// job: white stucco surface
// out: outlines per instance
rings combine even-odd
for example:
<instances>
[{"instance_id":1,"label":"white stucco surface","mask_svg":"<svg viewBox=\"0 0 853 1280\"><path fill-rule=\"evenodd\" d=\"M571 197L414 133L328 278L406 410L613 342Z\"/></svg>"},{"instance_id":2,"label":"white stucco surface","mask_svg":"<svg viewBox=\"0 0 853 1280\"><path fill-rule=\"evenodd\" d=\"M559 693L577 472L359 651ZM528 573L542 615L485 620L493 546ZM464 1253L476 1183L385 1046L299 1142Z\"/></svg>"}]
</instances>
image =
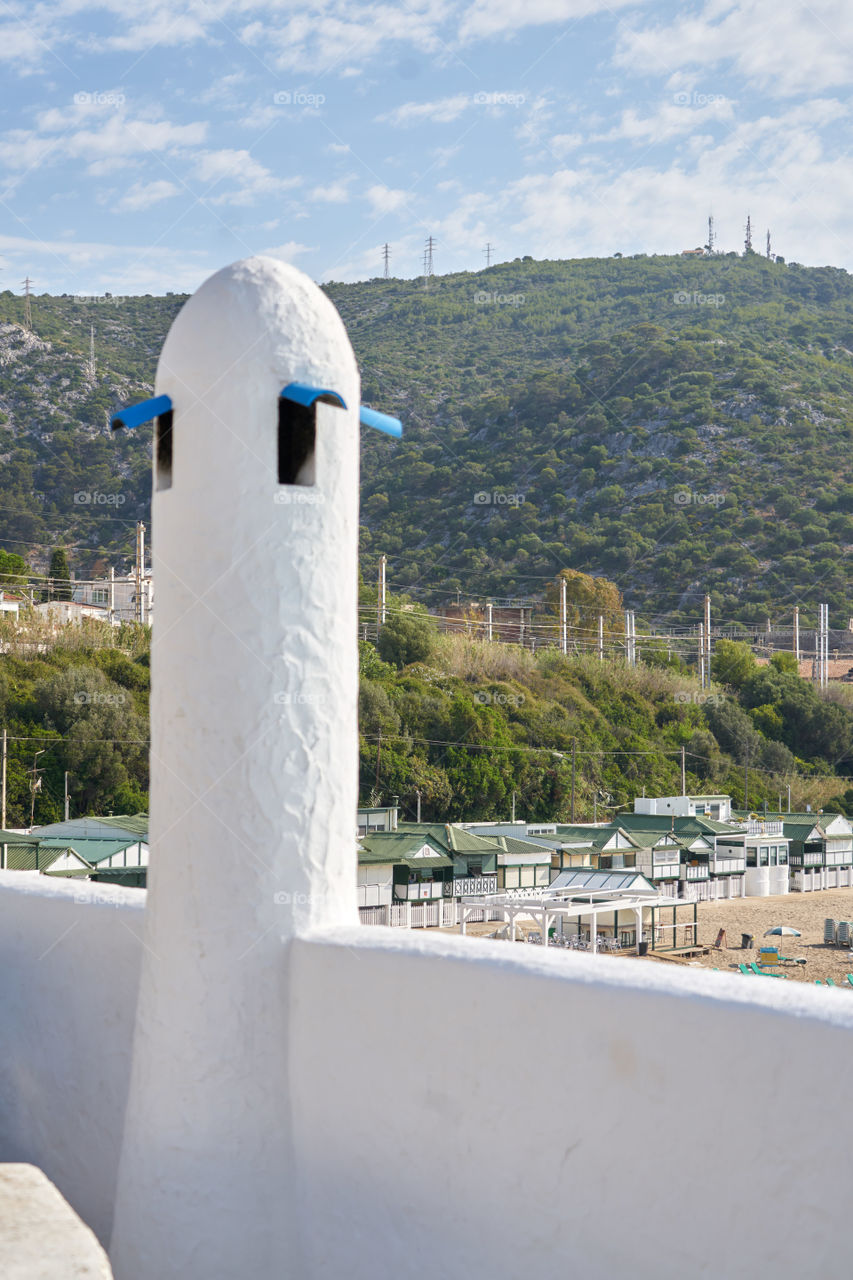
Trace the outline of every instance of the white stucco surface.
<instances>
[{"instance_id":1,"label":"white stucco surface","mask_svg":"<svg viewBox=\"0 0 853 1280\"><path fill-rule=\"evenodd\" d=\"M300 930L358 922L352 855L357 793L357 545L360 377L344 326L327 296L302 273L274 259L253 258L217 272L183 307L164 342L155 390L171 397L174 410L171 488L155 488L153 500L153 572L159 591L152 649L151 850L149 905L132 1083L111 1255L118 1280L164 1280L166 1275L278 1276L295 1267L298 1232L288 1218L292 1203L291 1107L288 1079L290 985L283 944ZM337 391L347 408L318 404L314 485L281 485L277 477L279 393L292 381Z\"/></svg>"},{"instance_id":2,"label":"white stucco surface","mask_svg":"<svg viewBox=\"0 0 853 1280\"><path fill-rule=\"evenodd\" d=\"M122 1127L130 1075L132 1037L142 949L145 891L13 872L0 872L0 1161L27 1161L39 1166L104 1243L109 1241Z\"/></svg>"},{"instance_id":3,"label":"white stucco surface","mask_svg":"<svg viewBox=\"0 0 853 1280\"><path fill-rule=\"evenodd\" d=\"M74 1212L42 1171L29 1164L0 1164L0 1274L4 1280L111 1280L112 1272L106 1255L93 1233Z\"/></svg>"}]
</instances>

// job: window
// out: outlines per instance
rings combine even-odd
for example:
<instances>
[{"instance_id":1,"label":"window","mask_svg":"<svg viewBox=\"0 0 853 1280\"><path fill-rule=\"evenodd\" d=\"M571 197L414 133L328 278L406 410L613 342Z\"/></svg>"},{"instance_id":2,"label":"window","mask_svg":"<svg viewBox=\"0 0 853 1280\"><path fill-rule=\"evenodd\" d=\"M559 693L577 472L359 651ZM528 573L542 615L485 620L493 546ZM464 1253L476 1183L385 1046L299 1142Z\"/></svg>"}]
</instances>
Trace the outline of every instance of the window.
<instances>
[{"instance_id":1,"label":"window","mask_svg":"<svg viewBox=\"0 0 853 1280\"><path fill-rule=\"evenodd\" d=\"M316 405L305 406L280 396L279 400L278 441L278 480L280 484L300 486L313 486L315 481Z\"/></svg>"},{"instance_id":2,"label":"window","mask_svg":"<svg viewBox=\"0 0 853 1280\"><path fill-rule=\"evenodd\" d=\"M155 423L156 489L161 490L170 488L172 484L172 440L173 412L170 408L166 413L157 416Z\"/></svg>"},{"instance_id":3,"label":"window","mask_svg":"<svg viewBox=\"0 0 853 1280\"><path fill-rule=\"evenodd\" d=\"M519 867L505 867L505 887L508 889L520 888Z\"/></svg>"},{"instance_id":4,"label":"window","mask_svg":"<svg viewBox=\"0 0 853 1280\"><path fill-rule=\"evenodd\" d=\"M769 849L768 846L760 846L759 851L759 866L768 866Z\"/></svg>"},{"instance_id":5,"label":"window","mask_svg":"<svg viewBox=\"0 0 853 1280\"><path fill-rule=\"evenodd\" d=\"M778 845L778 865L787 865L788 861L788 845Z\"/></svg>"},{"instance_id":6,"label":"window","mask_svg":"<svg viewBox=\"0 0 853 1280\"><path fill-rule=\"evenodd\" d=\"M550 866L537 866L535 869L535 881L537 886L547 886L550 882Z\"/></svg>"},{"instance_id":7,"label":"window","mask_svg":"<svg viewBox=\"0 0 853 1280\"><path fill-rule=\"evenodd\" d=\"M754 846L747 846L746 855L746 865L749 867L755 867L757 864L757 848Z\"/></svg>"}]
</instances>

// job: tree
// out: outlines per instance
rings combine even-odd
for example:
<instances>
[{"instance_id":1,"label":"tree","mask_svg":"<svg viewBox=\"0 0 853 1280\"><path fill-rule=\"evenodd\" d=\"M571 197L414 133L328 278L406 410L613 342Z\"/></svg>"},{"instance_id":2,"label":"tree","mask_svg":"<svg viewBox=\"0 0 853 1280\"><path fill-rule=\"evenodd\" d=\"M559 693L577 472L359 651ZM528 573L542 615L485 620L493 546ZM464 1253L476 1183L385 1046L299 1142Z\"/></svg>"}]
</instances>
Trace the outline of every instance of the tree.
<instances>
[{"instance_id":1,"label":"tree","mask_svg":"<svg viewBox=\"0 0 853 1280\"><path fill-rule=\"evenodd\" d=\"M783 674L799 675L799 664L794 654L783 651L773 655L770 660L770 665Z\"/></svg>"},{"instance_id":2,"label":"tree","mask_svg":"<svg viewBox=\"0 0 853 1280\"><path fill-rule=\"evenodd\" d=\"M740 642L721 639L716 644L712 658L712 676L718 682L739 689L754 671L757 665L748 644Z\"/></svg>"},{"instance_id":3,"label":"tree","mask_svg":"<svg viewBox=\"0 0 853 1280\"><path fill-rule=\"evenodd\" d=\"M376 647L381 658L399 669L414 662L427 662L433 652L436 635L435 627L428 615L413 610L390 615L382 627Z\"/></svg>"},{"instance_id":4,"label":"tree","mask_svg":"<svg viewBox=\"0 0 853 1280\"><path fill-rule=\"evenodd\" d=\"M616 584L603 577L596 577L577 570L567 568L560 571L555 583L547 584L546 599L559 617L560 579L566 580L567 620L569 628L580 629L584 638L591 639L597 634L598 616L603 615L605 634L620 634L624 633L624 617L622 595Z\"/></svg>"},{"instance_id":5,"label":"tree","mask_svg":"<svg viewBox=\"0 0 853 1280\"><path fill-rule=\"evenodd\" d=\"M50 599L71 601L71 585L70 572L66 553L64 548L58 547L52 552L48 574L48 583L42 594L43 602Z\"/></svg>"}]
</instances>

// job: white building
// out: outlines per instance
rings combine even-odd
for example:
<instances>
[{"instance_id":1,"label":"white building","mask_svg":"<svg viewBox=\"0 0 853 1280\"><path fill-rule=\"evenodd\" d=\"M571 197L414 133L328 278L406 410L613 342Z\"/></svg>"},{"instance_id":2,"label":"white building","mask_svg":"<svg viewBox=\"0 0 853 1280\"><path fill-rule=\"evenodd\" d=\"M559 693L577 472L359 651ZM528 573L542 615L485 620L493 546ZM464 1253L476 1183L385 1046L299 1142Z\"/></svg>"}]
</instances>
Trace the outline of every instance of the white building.
<instances>
[{"instance_id":1,"label":"white building","mask_svg":"<svg viewBox=\"0 0 853 1280\"><path fill-rule=\"evenodd\" d=\"M662 815L672 815L680 817L706 817L715 821L726 822L730 820L731 812L731 798L727 795L682 795L666 797L636 797L634 803L634 813L639 814Z\"/></svg>"},{"instance_id":2,"label":"white building","mask_svg":"<svg viewBox=\"0 0 853 1280\"><path fill-rule=\"evenodd\" d=\"M137 581L134 572L123 576L112 575L106 578L90 580L73 580L71 586L73 601L86 606L92 606L104 611L108 619L117 622L133 622L139 620ZM154 592L152 571L148 568L141 579L141 621L149 625L153 618Z\"/></svg>"}]
</instances>

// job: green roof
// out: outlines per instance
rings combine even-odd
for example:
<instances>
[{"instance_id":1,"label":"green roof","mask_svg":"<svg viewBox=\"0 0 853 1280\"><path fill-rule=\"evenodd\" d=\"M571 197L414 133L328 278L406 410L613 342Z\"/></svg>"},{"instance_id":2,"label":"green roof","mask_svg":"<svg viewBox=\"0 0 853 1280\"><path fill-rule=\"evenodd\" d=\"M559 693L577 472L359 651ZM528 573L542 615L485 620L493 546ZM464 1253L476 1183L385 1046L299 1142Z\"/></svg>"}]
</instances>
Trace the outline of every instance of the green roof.
<instances>
[{"instance_id":1,"label":"green roof","mask_svg":"<svg viewBox=\"0 0 853 1280\"><path fill-rule=\"evenodd\" d=\"M358 861L361 865L383 863L400 863L413 867L430 868L453 865L453 860L446 854L432 837L419 832L377 832L361 838L359 842ZM425 844L434 850L433 855L415 856Z\"/></svg>"},{"instance_id":2,"label":"green roof","mask_svg":"<svg viewBox=\"0 0 853 1280\"><path fill-rule=\"evenodd\" d=\"M70 849L92 866L96 865L114 855L138 843L138 839L113 840L58 837L49 837L39 841L40 857L42 850L55 850L59 852Z\"/></svg>"},{"instance_id":3,"label":"green roof","mask_svg":"<svg viewBox=\"0 0 853 1280\"><path fill-rule=\"evenodd\" d=\"M433 824L399 823L397 833L418 834L425 837L429 836L438 844L449 852L465 854L485 854L493 855L502 850L496 839L492 839L476 835L455 824Z\"/></svg>"}]
</instances>

